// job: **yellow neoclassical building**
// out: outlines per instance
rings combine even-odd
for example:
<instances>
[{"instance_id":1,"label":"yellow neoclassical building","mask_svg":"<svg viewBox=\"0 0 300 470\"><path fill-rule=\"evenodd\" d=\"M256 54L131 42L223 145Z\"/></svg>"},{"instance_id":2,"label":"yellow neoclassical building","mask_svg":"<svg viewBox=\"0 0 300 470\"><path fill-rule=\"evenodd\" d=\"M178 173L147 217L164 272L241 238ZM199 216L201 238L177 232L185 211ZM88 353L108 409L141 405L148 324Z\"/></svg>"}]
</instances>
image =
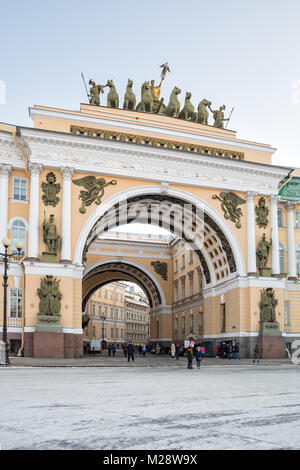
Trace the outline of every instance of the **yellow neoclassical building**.
<instances>
[{"instance_id":1,"label":"yellow neoclassical building","mask_svg":"<svg viewBox=\"0 0 300 470\"><path fill-rule=\"evenodd\" d=\"M83 357L83 319L90 297L111 282L132 281L144 290L150 306L150 339L165 346L191 338L206 345L214 356L216 344L221 341L239 341L242 357L250 357L255 344L260 344L264 357L282 357L295 340L300 338L300 209L300 170L271 164L275 149L269 145L240 139L235 131L155 113L81 104L79 111L38 106L28 109L34 124L32 128L0 124L0 240L11 239L10 251L16 252L16 241L23 241L24 248L21 260L10 258L8 274L8 306L6 322L3 313L3 287L0 291L0 325L6 325L10 351L32 357ZM167 228L174 236L169 240L107 240L105 235L110 229L133 221Z\"/></svg>"}]
</instances>

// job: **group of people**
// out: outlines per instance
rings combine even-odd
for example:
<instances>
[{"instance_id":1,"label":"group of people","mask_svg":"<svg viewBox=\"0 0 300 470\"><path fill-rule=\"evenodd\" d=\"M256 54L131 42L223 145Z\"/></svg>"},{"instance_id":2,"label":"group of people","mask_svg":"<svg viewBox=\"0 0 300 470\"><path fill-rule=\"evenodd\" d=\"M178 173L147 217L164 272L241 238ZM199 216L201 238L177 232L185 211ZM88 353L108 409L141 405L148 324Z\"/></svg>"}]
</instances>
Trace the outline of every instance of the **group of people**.
<instances>
[{"instance_id":1,"label":"group of people","mask_svg":"<svg viewBox=\"0 0 300 470\"><path fill-rule=\"evenodd\" d=\"M196 360L196 364L198 369L200 369L201 362L204 356L205 350L205 348L198 346L197 346L195 350L192 344L190 344L187 349L186 354L187 359L188 363L187 368L189 369L193 369L193 361L194 357Z\"/></svg>"},{"instance_id":2,"label":"group of people","mask_svg":"<svg viewBox=\"0 0 300 470\"><path fill-rule=\"evenodd\" d=\"M221 343L217 343L216 348L216 356L217 358L226 359L240 359L240 346L239 342L235 342L234 340L232 341L222 341Z\"/></svg>"}]
</instances>

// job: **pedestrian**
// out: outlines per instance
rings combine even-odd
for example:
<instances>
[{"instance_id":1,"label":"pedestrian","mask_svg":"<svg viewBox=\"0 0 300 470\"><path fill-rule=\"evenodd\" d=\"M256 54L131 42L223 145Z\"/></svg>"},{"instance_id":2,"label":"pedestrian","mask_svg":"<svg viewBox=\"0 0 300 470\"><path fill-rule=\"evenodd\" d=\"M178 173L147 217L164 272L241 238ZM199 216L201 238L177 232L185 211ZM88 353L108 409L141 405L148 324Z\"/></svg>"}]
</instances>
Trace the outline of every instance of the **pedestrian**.
<instances>
[{"instance_id":1,"label":"pedestrian","mask_svg":"<svg viewBox=\"0 0 300 470\"><path fill-rule=\"evenodd\" d=\"M260 350L257 344L256 346L255 344L254 353L253 363L255 363L256 359L258 364L259 363L260 355Z\"/></svg>"},{"instance_id":2,"label":"pedestrian","mask_svg":"<svg viewBox=\"0 0 300 470\"><path fill-rule=\"evenodd\" d=\"M193 356L194 358L193 348L190 346L188 346L187 351L187 356L188 364L187 368L189 369L193 369Z\"/></svg>"},{"instance_id":3,"label":"pedestrian","mask_svg":"<svg viewBox=\"0 0 300 470\"><path fill-rule=\"evenodd\" d=\"M156 352L157 356L160 356L161 348L162 347L158 344L156 348Z\"/></svg>"},{"instance_id":4,"label":"pedestrian","mask_svg":"<svg viewBox=\"0 0 300 470\"><path fill-rule=\"evenodd\" d=\"M127 355L127 347L126 343L122 345L124 356L126 359Z\"/></svg>"},{"instance_id":5,"label":"pedestrian","mask_svg":"<svg viewBox=\"0 0 300 470\"><path fill-rule=\"evenodd\" d=\"M180 348L179 344L176 344L175 347L175 352L176 360L179 360L179 354Z\"/></svg>"},{"instance_id":6,"label":"pedestrian","mask_svg":"<svg viewBox=\"0 0 300 470\"><path fill-rule=\"evenodd\" d=\"M237 342L235 348L235 359L239 359L240 361L240 346L239 342Z\"/></svg>"},{"instance_id":7,"label":"pedestrian","mask_svg":"<svg viewBox=\"0 0 300 470\"><path fill-rule=\"evenodd\" d=\"M112 349L113 357L114 357L116 352L116 348L114 344L112 345Z\"/></svg>"},{"instance_id":8,"label":"pedestrian","mask_svg":"<svg viewBox=\"0 0 300 470\"><path fill-rule=\"evenodd\" d=\"M195 355L197 367L199 370L203 356L203 352L201 347L199 346L196 348Z\"/></svg>"},{"instance_id":9,"label":"pedestrian","mask_svg":"<svg viewBox=\"0 0 300 470\"><path fill-rule=\"evenodd\" d=\"M216 349L216 357L219 358L220 354L220 348L218 343L217 342Z\"/></svg>"},{"instance_id":10,"label":"pedestrian","mask_svg":"<svg viewBox=\"0 0 300 470\"><path fill-rule=\"evenodd\" d=\"M174 360L175 354L175 348L176 350L175 345L176 344L172 343L171 348L171 355Z\"/></svg>"},{"instance_id":11,"label":"pedestrian","mask_svg":"<svg viewBox=\"0 0 300 470\"><path fill-rule=\"evenodd\" d=\"M146 354L146 345L143 345L142 348L142 353L144 357Z\"/></svg>"},{"instance_id":12,"label":"pedestrian","mask_svg":"<svg viewBox=\"0 0 300 470\"><path fill-rule=\"evenodd\" d=\"M134 346L131 341L129 341L127 349L128 357L128 362L130 362L130 358L131 358L133 362L134 360Z\"/></svg>"},{"instance_id":13,"label":"pedestrian","mask_svg":"<svg viewBox=\"0 0 300 470\"><path fill-rule=\"evenodd\" d=\"M140 356L142 353L142 345L139 345L138 348Z\"/></svg>"},{"instance_id":14,"label":"pedestrian","mask_svg":"<svg viewBox=\"0 0 300 470\"><path fill-rule=\"evenodd\" d=\"M109 344L108 347L108 356L111 356L112 348L111 344Z\"/></svg>"}]
</instances>

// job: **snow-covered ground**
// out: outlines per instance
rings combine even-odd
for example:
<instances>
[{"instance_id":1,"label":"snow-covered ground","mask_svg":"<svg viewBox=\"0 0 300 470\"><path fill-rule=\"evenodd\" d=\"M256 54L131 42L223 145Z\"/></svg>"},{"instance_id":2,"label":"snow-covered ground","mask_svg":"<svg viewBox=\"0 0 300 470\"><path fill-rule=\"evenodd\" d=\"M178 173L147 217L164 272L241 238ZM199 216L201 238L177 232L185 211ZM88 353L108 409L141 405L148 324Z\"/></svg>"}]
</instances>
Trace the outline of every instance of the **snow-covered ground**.
<instances>
[{"instance_id":1,"label":"snow-covered ground","mask_svg":"<svg viewBox=\"0 0 300 470\"><path fill-rule=\"evenodd\" d=\"M2 449L166 449L300 449L300 367L289 364L269 365L208 365L199 370L188 370L182 362L182 368L32 368L25 367L0 368L0 405L1 409L0 444Z\"/></svg>"}]
</instances>

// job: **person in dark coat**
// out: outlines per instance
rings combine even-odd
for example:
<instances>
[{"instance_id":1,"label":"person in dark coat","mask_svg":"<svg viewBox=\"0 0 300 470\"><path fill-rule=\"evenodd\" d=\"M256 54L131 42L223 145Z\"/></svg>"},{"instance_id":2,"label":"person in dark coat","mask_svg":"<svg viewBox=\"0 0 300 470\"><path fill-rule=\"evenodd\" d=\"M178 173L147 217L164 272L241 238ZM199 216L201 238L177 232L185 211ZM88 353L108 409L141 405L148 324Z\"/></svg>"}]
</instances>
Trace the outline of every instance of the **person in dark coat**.
<instances>
[{"instance_id":1,"label":"person in dark coat","mask_svg":"<svg viewBox=\"0 0 300 470\"><path fill-rule=\"evenodd\" d=\"M125 359L127 356L127 348L126 344L123 344L122 346Z\"/></svg>"},{"instance_id":2,"label":"person in dark coat","mask_svg":"<svg viewBox=\"0 0 300 470\"><path fill-rule=\"evenodd\" d=\"M254 353L253 363L255 363L256 359L258 364L259 363L260 357L260 350L257 344L256 346L255 344Z\"/></svg>"},{"instance_id":3,"label":"person in dark coat","mask_svg":"<svg viewBox=\"0 0 300 470\"><path fill-rule=\"evenodd\" d=\"M199 370L203 356L203 352L201 347L197 346L199 347L196 348L195 355L197 367Z\"/></svg>"},{"instance_id":4,"label":"person in dark coat","mask_svg":"<svg viewBox=\"0 0 300 470\"><path fill-rule=\"evenodd\" d=\"M131 341L128 344L127 348L128 358L128 362L130 362L130 358L131 358L133 362L134 360L134 346Z\"/></svg>"},{"instance_id":5,"label":"person in dark coat","mask_svg":"<svg viewBox=\"0 0 300 470\"><path fill-rule=\"evenodd\" d=\"M111 344L109 344L108 347L108 356L111 356L112 348Z\"/></svg>"},{"instance_id":6,"label":"person in dark coat","mask_svg":"<svg viewBox=\"0 0 300 470\"><path fill-rule=\"evenodd\" d=\"M112 349L113 357L114 357L116 352L116 348L114 344L112 345Z\"/></svg>"},{"instance_id":7,"label":"person in dark coat","mask_svg":"<svg viewBox=\"0 0 300 470\"><path fill-rule=\"evenodd\" d=\"M175 347L175 356L178 361L179 359L179 354L180 348L179 344L176 344Z\"/></svg>"},{"instance_id":8,"label":"person in dark coat","mask_svg":"<svg viewBox=\"0 0 300 470\"><path fill-rule=\"evenodd\" d=\"M189 369L193 369L193 358L194 356L193 349L190 345L187 350L187 356L188 364L187 368Z\"/></svg>"}]
</instances>

